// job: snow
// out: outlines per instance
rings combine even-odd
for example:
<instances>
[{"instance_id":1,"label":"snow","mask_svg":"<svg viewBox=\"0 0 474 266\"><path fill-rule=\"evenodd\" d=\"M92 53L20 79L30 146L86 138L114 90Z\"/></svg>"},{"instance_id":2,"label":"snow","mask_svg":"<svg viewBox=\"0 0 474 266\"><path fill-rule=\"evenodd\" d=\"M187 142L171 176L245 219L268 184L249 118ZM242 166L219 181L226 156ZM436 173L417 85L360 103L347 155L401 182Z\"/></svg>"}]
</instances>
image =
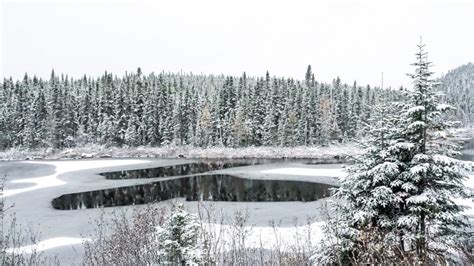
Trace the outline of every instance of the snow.
<instances>
[{"instance_id":1,"label":"snow","mask_svg":"<svg viewBox=\"0 0 474 266\"><path fill-rule=\"evenodd\" d=\"M409 197L406 201L409 203L416 203L416 204L429 202L430 200L427 195L423 194L419 195L417 195Z\"/></svg>"},{"instance_id":2,"label":"snow","mask_svg":"<svg viewBox=\"0 0 474 266\"><path fill-rule=\"evenodd\" d=\"M309 176L318 176L339 177L343 177L347 175L343 169L324 169L302 168L276 168L278 169L273 169L261 171L261 173L270 174L286 175Z\"/></svg>"},{"instance_id":3,"label":"snow","mask_svg":"<svg viewBox=\"0 0 474 266\"><path fill-rule=\"evenodd\" d=\"M84 243L86 241L91 241L91 239L87 238L60 237L56 237L58 238L53 238L42 241L36 244L24 246L18 248L12 249L7 249L6 252L13 253L20 253L24 254L25 253L29 254L35 252L41 252L50 249L66 246L76 245Z\"/></svg>"},{"instance_id":4,"label":"snow","mask_svg":"<svg viewBox=\"0 0 474 266\"><path fill-rule=\"evenodd\" d=\"M5 190L4 193L4 197L8 197L14 195L22 193L50 187L59 186L66 184L65 182L58 179L57 178L57 174L53 174L55 175L45 176L46 177L33 178L18 180L11 181L11 183L17 184L26 183L34 183L35 185L30 187L17 189Z\"/></svg>"},{"instance_id":5,"label":"snow","mask_svg":"<svg viewBox=\"0 0 474 266\"><path fill-rule=\"evenodd\" d=\"M315 244L321 240L324 232L322 230L325 222L320 221L307 224L284 227L278 227L276 224L276 229L271 226L251 226L253 225L246 226L241 230L249 233L245 237L245 244L247 248L259 248L263 247L268 248L276 247L278 245L281 251L291 251L293 246L299 241L305 242L309 237L312 243L302 243L308 245ZM216 232L223 232L223 238L230 242L232 235L232 231L235 230L231 225L209 224L209 227ZM294 239L298 237L301 239Z\"/></svg>"},{"instance_id":6,"label":"snow","mask_svg":"<svg viewBox=\"0 0 474 266\"><path fill-rule=\"evenodd\" d=\"M469 216L474 216L474 200L472 199L458 199L460 198L452 200L458 205L464 206L469 208L463 211L463 214Z\"/></svg>"},{"instance_id":7,"label":"snow","mask_svg":"<svg viewBox=\"0 0 474 266\"><path fill-rule=\"evenodd\" d=\"M106 161L96 161L92 160L90 161L83 161L83 163L79 164L73 161L66 161L48 162L46 163L55 166L55 173L51 175L34 178L28 178L24 179L12 180L11 183L16 184L26 184L33 183L34 185L29 187L16 189L4 189L4 197L8 197L14 195L46 188L65 185L67 183L62 180L58 179L58 175L68 172L76 171L80 170L114 166L121 165L128 165L140 163L144 161L134 160ZM28 161L27 164L43 164L46 162L36 162Z\"/></svg>"},{"instance_id":8,"label":"snow","mask_svg":"<svg viewBox=\"0 0 474 266\"><path fill-rule=\"evenodd\" d=\"M470 188L474 189L474 175L470 175L469 174L468 179L466 179L464 183L465 185L466 186Z\"/></svg>"},{"instance_id":9,"label":"snow","mask_svg":"<svg viewBox=\"0 0 474 266\"><path fill-rule=\"evenodd\" d=\"M414 129L423 128L426 126L425 122L421 121L416 121L408 125L409 130L410 129Z\"/></svg>"},{"instance_id":10,"label":"snow","mask_svg":"<svg viewBox=\"0 0 474 266\"><path fill-rule=\"evenodd\" d=\"M424 106L414 106L410 108L406 111L409 114L411 114L424 111L425 110Z\"/></svg>"},{"instance_id":11,"label":"snow","mask_svg":"<svg viewBox=\"0 0 474 266\"><path fill-rule=\"evenodd\" d=\"M126 148L112 147L108 147L100 145L93 145L62 150L58 152L54 152L50 150L27 151L12 149L5 151L0 151L0 160L21 160L34 158L34 159L91 158L98 158L111 157L112 153L114 158L175 158L182 156L189 158L301 158L342 160L346 157L349 157L360 154L362 150L357 146L348 142L347 144L334 144L327 147L315 146L310 147L306 146L292 147L244 147L240 148L220 147L213 147L203 148L188 146L178 146L146 147L142 146Z\"/></svg>"},{"instance_id":12,"label":"snow","mask_svg":"<svg viewBox=\"0 0 474 266\"><path fill-rule=\"evenodd\" d=\"M447 104L439 104L436 106L436 110L440 111L444 111L449 109L453 109L453 107L451 105Z\"/></svg>"},{"instance_id":13,"label":"snow","mask_svg":"<svg viewBox=\"0 0 474 266\"><path fill-rule=\"evenodd\" d=\"M427 167L426 164L418 164L420 165L416 165L410 169L410 173L414 175L419 175L425 173L427 171Z\"/></svg>"},{"instance_id":14,"label":"snow","mask_svg":"<svg viewBox=\"0 0 474 266\"><path fill-rule=\"evenodd\" d=\"M456 204L468 207L469 208L465 210L464 209L463 214L474 217L474 198L467 199L463 199L457 198L459 199L454 199L454 201ZM474 190L474 175L470 175L469 174L468 179L465 180L464 183L465 186ZM474 195L474 194L472 195L473 197Z\"/></svg>"}]
</instances>

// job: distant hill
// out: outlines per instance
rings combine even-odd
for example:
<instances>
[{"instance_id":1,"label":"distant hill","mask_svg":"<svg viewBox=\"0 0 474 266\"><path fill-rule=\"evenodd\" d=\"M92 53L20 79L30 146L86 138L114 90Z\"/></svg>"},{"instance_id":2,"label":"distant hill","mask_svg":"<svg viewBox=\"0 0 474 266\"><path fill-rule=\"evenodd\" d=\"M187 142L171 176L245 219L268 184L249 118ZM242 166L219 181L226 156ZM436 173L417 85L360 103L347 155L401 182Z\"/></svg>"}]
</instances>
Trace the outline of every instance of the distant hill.
<instances>
[{"instance_id":1,"label":"distant hill","mask_svg":"<svg viewBox=\"0 0 474 266\"><path fill-rule=\"evenodd\" d=\"M441 83L441 89L444 93L445 101L457 108L456 115L465 125L472 125L474 121L474 63L468 63L450 71L440 79Z\"/></svg>"}]
</instances>

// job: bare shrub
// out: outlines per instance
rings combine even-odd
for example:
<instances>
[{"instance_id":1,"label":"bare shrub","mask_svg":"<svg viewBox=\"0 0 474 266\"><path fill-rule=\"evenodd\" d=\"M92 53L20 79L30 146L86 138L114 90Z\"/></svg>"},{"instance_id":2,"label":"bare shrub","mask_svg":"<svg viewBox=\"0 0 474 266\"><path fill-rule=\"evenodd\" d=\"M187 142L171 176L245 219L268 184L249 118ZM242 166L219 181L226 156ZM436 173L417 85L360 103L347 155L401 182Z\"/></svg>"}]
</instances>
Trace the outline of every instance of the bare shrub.
<instances>
[{"instance_id":1,"label":"bare shrub","mask_svg":"<svg viewBox=\"0 0 474 266\"><path fill-rule=\"evenodd\" d=\"M137 208L130 214L124 211L114 212L109 222L106 219L104 210L98 219L91 223L95 228L94 233L89 237L94 240L84 242L85 253L84 254L83 263L87 265L145 265L160 264L159 244L155 235L157 227L162 225L166 216L164 208L160 208L153 205L148 205L144 208Z\"/></svg>"},{"instance_id":2,"label":"bare shrub","mask_svg":"<svg viewBox=\"0 0 474 266\"><path fill-rule=\"evenodd\" d=\"M6 228L6 232L1 236L0 265L59 265L59 262L56 257L48 257L43 254L45 253L37 251L37 246L39 242L38 234L29 226L27 230L23 227L18 225L15 217L13 216L10 224Z\"/></svg>"},{"instance_id":3,"label":"bare shrub","mask_svg":"<svg viewBox=\"0 0 474 266\"><path fill-rule=\"evenodd\" d=\"M0 221L1 225L0 240L0 265L59 265L59 262L56 257L50 257L44 256L43 252L39 252L37 246L39 242L39 234L30 226L26 227L18 225L17 220L14 213L8 214L9 222L5 228L5 221L4 221L7 211L11 210L15 205L11 205L5 208L3 193L4 185L6 181L6 172L0 182Z\"/></svg>"},{"instance_id":4,"label":"bare shrub","mask_svg":"<svg viewBox=\"0 0 474 266\"><path fill-rule=\"evenodd\" d=\"M199 240L195 246L201 249L195 251L200 253L200 264L213 265L308 265L314 248L311 238L311 229L312 219L308 219L305 226L301 226L299 221L294 219L294 235L280 234L281 223L269 222L266 233L255 232L254 225L249 223L249 210L238 210L228 217L222 209L217 209L213 203L207 202L197 202L197 223L199 227ZM160 208L153 205L135 210L131 216L124 212L113 213L110 221L106 222L105 211L97 220L93 221L96 228L95 232L90 236L94 241L84 243L85 247L85 253L83 263L87 265L141 265L164 264L182 264L182 261L170 261L166 255L164 242L159 236L171 214L168 208ZM255 243L256 239L260 238L260 243ZM270 238L273 245L267 243ZM250 237L254 242L250 243Z\"/></svg>"},{"instance_id":5,"label":"bare shrub","mask_svg":"<svg viewBox=\"0 0 474 266\"><path fill-rule=\"evenodd\" d=\"M311 235L311 225L314 219L308 219L305 226L301 227L299 221L295 218L293 225L294 234L289 237L280 233L281 221L277 223L273 221L269 221L268 228L272 228L270 232L266 234L255 230L255 226L249 223L249 213L248 209L235 211L231 217L224 216L222 210L217 210L212 203L206 203L198 202L198 215L201 221L203 242L205 243L203 253L208 255L206 261L219 265L306 265L310 263L310 259L313 249ZM258 243L248 243L251 236L258 239ZM271 239L274 244L269 246L268 241L263 241Z\"/></svg>"}]
</instances>

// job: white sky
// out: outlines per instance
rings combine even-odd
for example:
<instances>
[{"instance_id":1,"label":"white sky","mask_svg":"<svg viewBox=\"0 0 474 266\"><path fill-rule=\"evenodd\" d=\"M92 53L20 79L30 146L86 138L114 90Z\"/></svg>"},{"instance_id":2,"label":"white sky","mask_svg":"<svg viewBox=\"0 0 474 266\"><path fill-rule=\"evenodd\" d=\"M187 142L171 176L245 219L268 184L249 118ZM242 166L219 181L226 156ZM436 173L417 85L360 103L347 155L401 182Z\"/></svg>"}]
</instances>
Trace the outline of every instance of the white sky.
<instances>
[{"instance_id":1,"label":"white sky","mask_svg":"<svg viewBox=\"0 0 474 266\"><path fill-rule=\"evenodd\" d=\"M263 76L267 70L273 75L303 79L307 65L311 64L317 80L327 82L338 76L350 85L355 79L360 84L379 85L382 71L385 86L410 86L410 79L405 75L414 69L409 65L413 60L420 34L427 45L430 60L435 63L434 70L438 75L465 63L474 61L474 1L424 1L420 0L406 1L329 1L245 1L203 1L81 1L77 0L61 1L15 1L1 0L1 64L0 73L2 77L22 78L25 72L48 78L52 68L58 73L65 73L79 78L84 74L99 76L106 70L120 76L126 71L134 71L139 65L145 73L167 71L239 75L244 71L253 76Z\"/></svg>"}]
</instances>

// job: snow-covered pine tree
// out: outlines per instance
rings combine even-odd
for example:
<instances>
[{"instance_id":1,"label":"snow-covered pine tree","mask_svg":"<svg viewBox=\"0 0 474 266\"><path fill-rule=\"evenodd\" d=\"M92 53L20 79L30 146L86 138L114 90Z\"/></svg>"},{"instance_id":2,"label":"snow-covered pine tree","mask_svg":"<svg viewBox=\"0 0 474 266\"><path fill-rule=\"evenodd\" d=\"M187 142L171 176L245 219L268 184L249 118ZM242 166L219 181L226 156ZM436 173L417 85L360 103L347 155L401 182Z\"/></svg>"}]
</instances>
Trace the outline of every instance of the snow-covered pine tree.
<instances>
[{"instance_id":1,"label":"snow-covered pine tree","mask_svg":"<svg viewBox=\"0 0 474 266\"><path fill-rule=\"evenodd\" d=\"M198 118L196 132L196 144L201 147L206 147L211 144L211 140L212 132L211 128L212 126L211 117L208 105L207 104L202 107L202 108Z\"/></svg>"},{"instance_id":2,"label":"snow-covered pine tree","mask_svg":"<svg viewBox=\"0 0 474 266\"><path fill-rule=\"evenodd\" d=\"M232 146L235 147L239 147L245 145L245 143L248 138L248 130L249 132L248 125L245 115L243 111L243 108L239 106L236 111L235 118L233 121L232 127L233 137L233 141Z\"/></svg>"},{"instance_id":3,"label":"snow-covered pine tree","mask_svg":"<svg viewBox=\"0 0 474 266\"><path fill-rule=\"evenodd\" d=\"M464 233L467 225L465 216L460 213L465 209L457 204L452 199L467 196L463 182L466 177L465 170L469 170L469 165L451 157L459 154L450 142L445 140L445 129L452 127L455 123L443 120L443 114L452 109L449 105L439 103L440 95L435 90L436 83L432 78L431 65L424 50L425 45L420 42L416 56L416 62L412 64L416 67L415 73L410 75L413 80L414 86L413 90L408 91L407 102L402 108L400 129L397 134L398 140L393 146L394 151L403 147L403 155L398 158L403 165L403 171L399 176L397 196L401 199L400 206L400 214L396 222L408 245L405 249L414 252L419 260L425 263L437 259L446 261L453 251L463 251L458 241Z\"/></svg>"},{"instance_id":4,"label":"snow-covered pine tree","mask_svg":"<svg viewBox=\"0 0 474 266\"><path fill-rule=\"evenodd\" d=\"M467 224L462 212L463 208L452 200L458 197L467 197L463 184L465 172L470 166L463 162L450 157L457 154L451 143L444 141L443 131L452 124L442 120L442 113L450 109L449 105L439 104L439 97L434 90L435 82L431 79L430 64L423 49L424 45L420 43L417 58L415 74L411 75L414 81L414 90L407 91L406 102L397 104L394 110L381 101L372 113L366 151L359 159L357 164L349 170L349 175L342 180L336 196L345 200L344 204L335 206L340 216L329 221L329 225L337 225L336 230L329 230L331 242L327 245L323 245L315 259L319 263L340 263L344 262L380 264L421 263L445 263L451 260L462 258L465 251L462 241L469 237L465 231Z\"/></svg>"},{"instance_id":5,"label":"snow-covered pine tree","mask_svg":"<svg viewBox=\"0 0 474 266\"><path fill-rule=\"evenodd\" d=\"M46 145L47 135L47 129L46 127L48 115L46 104L45 96L42 87L37 94L33 103L33 109L34 113L32 118L33 128L34 132L33 133L34 137L32 143L32 148L43 147Z\"/></svg>"},{"instance_id":6,"label":"snow-covered pine tree","mask_svg":"<svg viewBox=\"0 0 474 266\"><path fill-rule=\"evenodd\" d=\"M271 146L277 144L277 134L276 134L278 126L279 112L280 107L279 102L280 95L279 88L278 80L274 78L271 87L270 84L270 78L268 73L265 83L265 90L267 94L266 111L264 122L264 126L262 140L262 144L267 146Z\"/></svg>"},{"instance_id":7,"label":"snow-covered pine tree","mask_svg":"<svg viewBox=\"0 0 474 266\"><path fill-rule=\"evenodd\" d=\"M357 110L357 86L356 82L354 82L351 90L348 91L349 97L347 110L348 108L347 125L346 140L350 140L354 139L358 131L357 129L358 125L358 116L357 111L361 111L359 110L361 109Z\"/></svg>"},{"instance_id":8,"label":"snow-covered pine tree","mask_svg":"<svg viewBox=\"0 0 474 266\"><path fill-rule=\"evenodd\" d=\"M114 129L115 134L114 138L117 145L122 146L125 141L125 134L127 129L128 121L128 115L127 110L128 102L125 98L123 84L120 84L116 97L114 105L114 116L116 119Z\"/></svg>"},{"instance_id":9,"label":"snow-covered pine tree","mask_svg":"<svg viewBox=\"0 0 474 266\"><path fill-rule=\"evenodd\" d=\"M138 123L139 123L138 119L136 115L132 113L129 118L127 127L124 134L124 142L129 146L136 146L140 145L139 141L138 128L139 127Z\"/></svg>"},{"instance_id":10,"label":"snow-covered pine tree","mask_svg":"<svg viewBox=\"0 0 474 266\"><path fill-rule=\"evenodd\" d=\"M393 139L396 132L395 128L398 123L398 118L393 111L394 105L382 100L375 106L372 118L368 121L367 138L361 143L366 152L356 160L356 164L348 170L348 177L341 179L341 185L335 193L335 197L343 199L343 203L335 206L339 215L330 221L326 229L329 238L333 238L333 242L324 242L314 259L319 264L341 263L342 264L350 262L357 264L374 263L397 263L398 255L393 247L398 247L395 219L398 213L397 206L399 199L391 187L391 183L395 181L401 172L401 165L389 150L388 140Z\"/></svg>"},{"instance_id":11,"label":"snow-covered pine tree","mask_svg":"<svg viewBox=\"0 0 474 266\"><path fill-rule=\"evenodd\" d=\"M64 100L62 96L62 91L59 82L56 77L53 70L51 75L50 86L53 86L51 91L52 95L51 103L50 103L52 110L51 112L52 116L51 139L51 141L53 148L58 149L63 147L65 137L64 128L62 125L64 113L63 106Z\"/></svg>"},{"instance_id":12,"label":"snow-covered pine tree","mask_svg":"<svg viewBox=\"0 0 474 266\"><path fill-rule=\"evenodd\" d=\"M10 85L12 84L11 80L5 79L4 78L2 86L0 86L0 148L5 149L11 146L11 132L9 129L10 121L12 116L11 114L12 108L10 108L12 103L11 102L11 97L10 95L11 89Z\"/></svg>"},{"instance_id":13,"label":"snow-covered pine tree","mask_svg":"<svg viewBox=\"0 0 474 266\"><path fill-rule=\"evenodd\" d=\"M64 101L63 105L64 113L62 119L62 124L64 137L63 143L64 147L69 147L75 146L75 141L76 133L78 129L78 122L76 109L77 103L74 95L70 95L73 93L65 89L63 95ZM67 82L67 76L66 78L66 82L64 86L67 88L68 87Z\"/></svg>"},{"instance_id":14,"label":"snow-covered pine tree","mask_svg":"<svg viewBox=\"0 0 474 266\"><path fill-rule=\"evenodd\" d=\"M322 98L320 103L321 113L321 130L320 145L329 145L332 141L340 139L341 132L338 126L335 114L331 111L333 109L331 100L325 96L325 98Z\"/></svg>"},{"instance_id":15,"label":"snow-covered pine tree","mask_svg":"<svg viewBox=\"0 0 474 266\"><path fill-rule=\"evenodd\" d=\"M266 101L265 101L264 80L262 79L257 79L257 84L251 89L253 90L252 97L250 100L251 104L251 108L250 112L251 116L251 125L250 123L251 134L250 135L252 139L250 144L258 146L262 144L262 137L264 132L265 114L266 109L265 106Z\"/></svg>"},{"instance_id":16,"label":"snow-covered pine tree","mask_svg":"<svg viewBox=\"0 0 474 266\"><path fill-rule=\"evenodd\" d=\"M317 100L318 95L317 86L314 82L314 75L312 75L312 80L310 83L311 87L309 87L308 98L306 102L306 110L308 110L308 113L306 117L308 125L307 140L307 145L316 145L318 141L319 136L320 124L320 118L318 114L319 110L319 106L317 104L318 98Z\"/></svg>"},{"instance_id":17,"label":"snow-covered pine tree","mask_svg":"<svg viewBox=\"0 0 474 266\"><path fill-rule=\"evenodd\" d=\"M183 109L180 96L178 92L174 98L174 104L171 115L171 119L173 127L173 144L178 144L178 145L183 143L183 139L181 137L182 126Z\"/></svg>"},{"instance_id":18,"label":"snow-covered pine tree","mask_svg":"<svg viewBox=\"0 0 474 266\"><path fill-rule=\"evenodd\" d=\"M296 107L297 115L297 141L296 145L307 145L309 128L309 109L307 109L308 93L308 87L304 86L298 81L298 92L297 99L296 103L297 103Z\"/></svg>"},{"instance_id":19,"label":"snow-covered pine tree","mask_svg":"<svg viewBox=\"0 0 474 266\"><path fill-rule=\"evenodd\" d=\"M179 203L172 208L171 216L162 228L158 228L157 235L160 247L160 260L163 264L178 265L187 265L202 263L201 249L199 240L200 232L200 225L196 216L185 211L183 204Z\"/></svg>"},{"instance_id":20,"label":"snow-covered pine tree","mask_svg":"<svg viewBox=\"0 0 474 266\"><path fill-rule=\"evenodd\" d=\"M361 115L361 119L364 121L368 121L371 115L371 109L373 105L371 105L371 99L373 92L372 87L371 89L370 85L367 85L365 90L363 102L363 107Z\"/></svg>"}]
</instances>

